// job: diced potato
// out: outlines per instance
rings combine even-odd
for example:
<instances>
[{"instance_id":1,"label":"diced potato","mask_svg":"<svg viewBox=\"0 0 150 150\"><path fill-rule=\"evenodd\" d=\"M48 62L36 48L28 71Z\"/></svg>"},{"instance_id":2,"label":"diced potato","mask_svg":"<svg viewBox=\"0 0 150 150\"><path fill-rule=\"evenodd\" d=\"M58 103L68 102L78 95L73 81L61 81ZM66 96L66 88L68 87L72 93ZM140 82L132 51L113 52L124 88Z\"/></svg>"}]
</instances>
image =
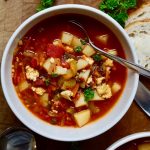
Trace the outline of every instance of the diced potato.
<instances>
[{"instance_id":1,"label":"diced potato","mask_svg":"<svg viewBox=\"0 0 150 150\"><path fill-rule=\"evenodd\" d=\"M89 63L85 60L83 59L79 59L77 63L77 70L79 70L83 69L88 66Z\"/></svg>"},{"instance_id":2,"label":"diced potato","mask_svg":"<svg viewBox=\"0 0 150 150\"><path fill-rule=\"evenodd\" d=\"M88 104L90 104L88 106L91 111L92 114L95 114L100 112L100 108L96 106L93 102L89 102Z\"/></svg>"},{"instance_id":3,"label":"diced potato","mask_svg":"<svg viewBox=\"0 0 150 150\"><path fill-rule=\"evenodd\" d=\"M77 64L76 60L73 59L73 60L69 62L70 66L70 68L75 76L77 73Z\"/></svg>"},{"instance_id":4,"label":"diced potato","mask_svg":"<svg viewBox=\"0 0 150 150\"><path fill-rule=\"evenodd\" d=\"M121 88L121 85L119 83L115 82L114 84L113 82L112 89L112 93L114 94L118 92Z\"/></svg>"},{"instance_id":5,"label":"diced potato","mask_svg":"<svg viewBox=\"0 0 150 150\"><path fill-rule=\"evenodd\" d=\"M19 83L18 87L20 92L21 92L27 89L28 87L29 89L30 84L25 80L26 81L21 81L23 82Z\"/></svg>"},{"instance_id":6,"label":"diced potato","mask_svg":"<svg viewBox=\"0 0 150 150\"><path fill-rule=\"evenodd\" d=\"M111 49L107 51L109 52L108 53L116 56L117 54L117 50L115 49Z\"/></svg>"},{"instance_id":7,"label":"diced potato","mask_svg":"<svg viewBox=\"0 0 150 150\"><path fill-rule=\"evenodd\" d=\"M59 75L62 75L67 74L67 68L64 68L60 66L56 66L55 73Z\"/></svg>"},{"instance_id":8,"label":"diced potato","mask_svg":"<svg viewBox=\"0 0 150 150\"><path fill-rule=\"evenodd\" d=\"M88 101L98 101L105 100L103 98L99 96L96 90L94 90L94 97Z\"/></svg>"},{"instance_id":9,"label":"diced potato","mask_svg":"<svg viewBox=\"0 0 150 150\"><path fill-rule=\"evenodd\" d=\"M40 102L42 106L47 107L49 102L49 97L48 93L44 93L41 97L40 95Z\"/></svg>"},{"instance_id":10,"label":"diced potato","mask_svg":"<svg viewBox=\"0 0 150 150\"><path fill-rule=\"evenodd\" d=\"M66 32L63 32L62 35L61 39L62 43L69 45L71 45L71 43L73 39L74 36L70 33Z\"/></svg>"},{"instance_id":11,"label":"diced potato","mask_svg":"<svg viewBox=\"0 0 150 150\"><path fill-rule=\"evenodd\" d=\"M55 63L52 63L52 59L50 58L46 59L46 60L43 64L43 68L49 73L47 74L51 74L53 69L55 68Z\"/></svg>"},{"instance_id":12,"label":"diced potato","mask_svg":"<svg viewBox=\"0 0 150 150\"><path fill-rule=\"evenodd\" d=\"M83 110L74 114L74 117L76 122L79 127L81 127L87 123L89 122L87 121L89 121L91 117L91 113L89 109L85 110Z\"/></svg>"},{"instance_id":13,"label":"diced potato","mask_svg":"<svg viewBox=\"0 0 150 150\"><path fill-rule=\"evenodd\" d=\"M74 36L72 41L71 44L72 47L82 46L82 43L81 43L80 39L75 36Z\"/></svg>"},{"instance_id":14,"label":"diced potato","mask_svg":"<svg viewBox=\"0 0 150 150\"><path fill-rule=\"evenodd\" d=\"M89 63L89 65L93 65L94 61L91 57L88 57L84 55L81 57Z\"/></svg>"},{"instance_id":15,"label":"diced potato","mask_svg":"<svg viewBox=\"0 0 150 150\"><path fill-rule=\"evenodd\" d=\"M75 107L80 107L88 104L87 103L84 99L85 99L84 96L83 92L82 94L81 92L79 97L75 102Z\"/></svg>"},{"instance_id":16,"label":"diced potato","mask_svg":"<svg viewBox=\"0 0 150 150\"><path fill-rule=\"evenodd\" d=\"M63 76L64 79L66 80L71 79L74 75L74 74L71 69L68 69L66 74L64 75Z\"/></svg>"},{"instance_id":17,"label":"diced potato","mask_svg":"<svg viewBox=\"0 0 150 150\"><path fill-rule=\"evenodd\" d=\"M87 56L93 56L91 55L95 54L95 50L89 45L86 45L83 50L82 53L86 55Z\"/></svg>"},{"instance_id":18,"label":"diced potato","mask_svg":"<svg viewBox=\"0 0 150 150\"><path fill-rule=\"evenodd\" d=\"M150 150L150 143L146 143L138 145L138 150Z\"/></svg>"},{"instance_id":19,"label":"diced potato","mask_svg":"<svg viewBox=\"0 0 150 150\"><path fill-rule=\"evenodd\" d=\"M58 46L62 46L62 43L60 39L56 39L53 41L53 45Z\"/></svg>"},{"instance_id":20,"label":"diced potato","mask_svg":"<svg viewBox=\"0 0 150 150\"><path fill-rule=\"evenodd\" d=\"M90 74L90 70L85 70L81 72L80 71L79 78L80 79L81 79L85 81L86 82Z\"/></svg>"},{"instance_id":21,"label":"diced potato","mask_svg":"<svg viewBox=\"0 0 150 150\"><path fill-rule=\"evenodd\" d=\"M97 36L97 39L104 44L107 44L109 37L109 36L110 35L107 34L103 35Z\"/></svg>"},{"instance_id":22,"label":"diced potato","mask_svg":"<svg viewBox=\"0 0 150 150\"><path fill-rule=\"evenodd\" d=\"M65 89L64 90L72 88L76 85L76 80L74 79L69 79L71 80L64 81L64 82L61 89Z\"/></svg>"}]
</instances>

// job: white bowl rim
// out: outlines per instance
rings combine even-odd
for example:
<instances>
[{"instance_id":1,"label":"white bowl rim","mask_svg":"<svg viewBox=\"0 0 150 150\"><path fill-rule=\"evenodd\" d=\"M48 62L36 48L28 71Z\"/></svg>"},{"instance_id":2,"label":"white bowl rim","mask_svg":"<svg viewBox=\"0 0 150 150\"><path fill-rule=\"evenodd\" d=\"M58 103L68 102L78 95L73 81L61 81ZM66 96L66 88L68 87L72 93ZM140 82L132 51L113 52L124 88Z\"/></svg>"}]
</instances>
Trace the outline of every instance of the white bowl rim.
<instances>
[{"instance_id":1,"label":"white bowl rim","mask_svg":"<svg viewBox=\"0 0 150 150\"><path fill-rule=\"evenodd\" d=\"M11 100L9 100L9 97L6 91L8 91L7 90L4 79L5 74L3 70L5 70L5 66L7 54L9 50L10 46L17 35L29 22L45 14L55 10L71 8L76 8L85 10L102 15L107 19L111 21L120 31L128 42L131 49L134 49L132 44L131 43L127 34L121 26L113 19L109 16L103 12L99 10L92 7L83 5L75 4L65 4L63 5L53 6L53 7L46 9L38 13L37 13L30 17L21 24L12 35L7 44L3 54L1 68L1 78L2 88L7 101L7 102L12 110L19 120L23 122L23 124L24 124L35 132L45 137L50 138L55 140L64 141L76 141L88 139L99 135L100 133L96 133L89 136L77 138L70 139L66 138L62 139L58 137L50 137L50 135L46 135L44 134L40 131L36 129L37 128L33 126L29 126L28 123L21 114L20 114L14 109L13 104ZM114 121L109 124L105 129L106 130L101 131L101 134L103 133L112 127L122 118L129 108L132 102L131 100L128 103L127 107L114 119ZM133 88L134 86L134 88L130 96L130 99L135 99L134 98L138 86L138 82L139 76L137 73L134 73L134 78L135 80ZM132 51L132 53L135 63L138 63L137 57L135 51Z\"/></svg>"},{"instance_id":2,"label":"white bowl rim","mask_svg":"<svg viewBox=\"0 0 150 150\"><path fill-rule=\"evenodd\" d=\"M105 150L116 150L114 149L118 148L123 145L131 141L142 138L150 137L150 131L146 131L148 132L140 132L132 134L131 134L120 139L114 143L109 147Z\"/></svg>"}]
</instances>

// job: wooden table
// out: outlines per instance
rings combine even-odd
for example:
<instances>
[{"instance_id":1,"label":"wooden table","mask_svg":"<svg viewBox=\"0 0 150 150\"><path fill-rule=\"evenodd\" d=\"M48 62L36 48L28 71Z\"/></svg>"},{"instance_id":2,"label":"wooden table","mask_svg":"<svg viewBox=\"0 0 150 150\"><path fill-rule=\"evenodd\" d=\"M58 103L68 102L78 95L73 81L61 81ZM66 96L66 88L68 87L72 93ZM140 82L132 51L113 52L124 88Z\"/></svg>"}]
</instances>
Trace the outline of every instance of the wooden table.
<instances>
[{"instance_id":1,"label":"wooden table","mask_svg":"<svg viewBox=\"0 0 150 150\"><path fill-rule=\"evenodd\" d=\"M99 150L103 150L111 144L117 140L127 135L138 132L145 131L150 131L150 118L146 116L136 104L134 101L128 111L119 123L105 133L92 139L87 140L79 142L78 144L79 144L81 150L92 150L90 149ZM35 10L39 2L39 0L0 0L0 59L1 59L4 48L10 36L21 23L22 22L30 16L35 13ZM5 99L1 87L0 89L0 132L1 132L8 127L13 126L23 126L23 125L15 116L12 112L7 104ZM57 150L69 150L70 148L71 143L61 142L51 140L47 139L35 134L38 145L38 150L48 150L52 149ZM97 8L99 4L100 0L56 0L56 5L70 3L74 3L78 4L78 3L92 6Z\"/></svg>"}]
</instances>

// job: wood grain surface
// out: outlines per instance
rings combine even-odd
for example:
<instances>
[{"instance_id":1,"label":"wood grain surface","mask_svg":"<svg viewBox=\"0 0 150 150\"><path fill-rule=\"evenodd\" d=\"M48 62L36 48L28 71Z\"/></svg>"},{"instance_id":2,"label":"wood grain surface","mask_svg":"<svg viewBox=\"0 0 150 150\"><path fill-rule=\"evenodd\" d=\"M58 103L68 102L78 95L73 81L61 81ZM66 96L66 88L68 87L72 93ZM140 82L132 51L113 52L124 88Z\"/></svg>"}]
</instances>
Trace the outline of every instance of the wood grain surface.
<instances>
[{"instance_id":1,"label":"wood grain surface","mask_svg":"<svg viewBox=\"0 0 150 150\"><path fill-rule=\"evenodd\" d=\"M147 117L136 104L137 103L133 102L130 108L121 121L117 124L111 129L105 133L101 135L91 139L79 142L80 150L104 150L111 144L120 138L121 138L132 133L144 131L150 131L150 118ZM39 2L39 0L0 0L0 60L1 60L4 49L9 38L18 26L26 19L33 14L36 13L36 8ZM23 125L15 116L12 112L7 104L5 99L1 87L0 90L0 132L4 131L4 129L5 129L12 126L23 126ZM38 150L61 150L69 150L70 148L71 143L61 142L50 140L40 136L34 133L36 137L38 148ZM100 2L100 0L56 0L56 1L55 5L66 4L72 4L72 3L88 5L97 8ZM140 1L140 5L142 2L144 1ZM148 0L143 0L146 1L150 1Z\"/></svg>"}]
</instances>

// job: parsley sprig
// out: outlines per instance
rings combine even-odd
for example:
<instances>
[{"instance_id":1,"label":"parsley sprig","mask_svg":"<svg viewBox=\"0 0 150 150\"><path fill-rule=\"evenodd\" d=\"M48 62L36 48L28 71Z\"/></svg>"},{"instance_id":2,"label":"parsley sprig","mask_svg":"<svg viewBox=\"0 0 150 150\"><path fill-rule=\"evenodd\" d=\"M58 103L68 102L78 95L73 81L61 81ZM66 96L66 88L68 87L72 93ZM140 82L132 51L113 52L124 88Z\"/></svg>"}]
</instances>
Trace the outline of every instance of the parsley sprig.
<instances>
[{"instance_id":1,"label":"parsley sprig","mask_svg":"<svg viewBox=\"0 0 150 150\"><path fill-rule=\"evenodd\" d=\"M104 0L100 3L99 8L99 9L103 11L109 15L113 18L119 23L120 23L120 25L124 27L125 26L125 22L128 18L128 12L127 14L128 9L135 8L137 4L137 0Z\"/></svg>"},{"instance_id":2,"label":"parsley sprig","mask_svg":"<svg viewBox=\"0 0 150 150\"><path fill-rule=\"evenodd\" d=\"M84 95L86 103L87 102L93 98L94 96L94 91L90 88L88 88L84 90Z\"/></svg>"},{"instance_id":3,"label":"parsley sprig","mask_svg":"<svg viewBox=\"0 0 150 150\"><path fill-rule=\"evenodd\" d=\"M45 9L50 7L53 6L53 5L55 1L56 0L41 0L41 1L39 5L36 10L38 11L36 12L38 12Z\"/></svg>"}]
</instances>

